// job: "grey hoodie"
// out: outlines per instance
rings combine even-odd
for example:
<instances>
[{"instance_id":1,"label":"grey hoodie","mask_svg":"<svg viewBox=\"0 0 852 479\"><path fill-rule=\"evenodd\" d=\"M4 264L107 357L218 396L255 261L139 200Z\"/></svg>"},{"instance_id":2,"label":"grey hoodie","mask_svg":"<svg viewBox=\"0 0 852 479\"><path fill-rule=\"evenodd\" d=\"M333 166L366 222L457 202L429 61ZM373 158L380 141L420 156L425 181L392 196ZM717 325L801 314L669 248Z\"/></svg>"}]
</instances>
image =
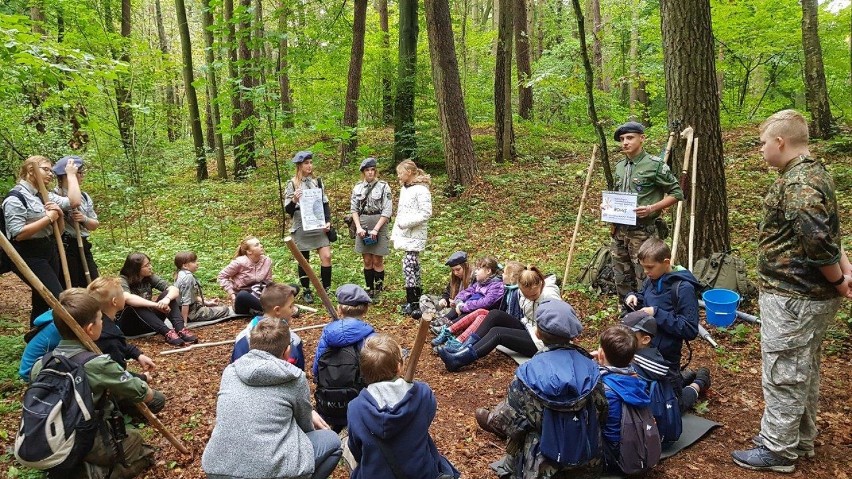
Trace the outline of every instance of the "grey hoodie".
<instances>
[{"instance_id":1,"label":"grey hoodie","mask_svg":"<svg viewBox=\"0 0 852 479\"><path fill-rule=\"evenodd\" d=\"M253 349L224 369L217 401L216 424L202 456L202 468L209 478L265 478L308 478L314 472L314 456L312 446L305 432L313 430L308 385L304 372L293 365L266 352Z\"/></svg>"}]
</instances>

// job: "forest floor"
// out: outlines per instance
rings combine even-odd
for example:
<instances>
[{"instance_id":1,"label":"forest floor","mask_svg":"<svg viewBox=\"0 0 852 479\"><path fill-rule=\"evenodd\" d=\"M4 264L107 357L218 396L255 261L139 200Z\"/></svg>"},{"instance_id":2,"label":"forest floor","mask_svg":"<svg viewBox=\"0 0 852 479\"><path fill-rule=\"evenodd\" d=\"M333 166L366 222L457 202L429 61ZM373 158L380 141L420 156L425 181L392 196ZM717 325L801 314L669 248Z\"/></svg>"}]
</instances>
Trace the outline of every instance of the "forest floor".
<instances>
[{"instance_id":1,"label":"forest floor","mask_svg":"<svg viewBox=\"0 0 852 479\"><path fill-rule=\"evenodd\" d=\"M424 255L425 269L436 271L425 276L427 289L438 290L446 278L441 259L456 249L497 256L500 260L513 259L540 264L561 276L582 186L587 157L570 153L558 158L525 158L515 164L491 166L481 182L454 201L435 194L435 216L429 228L434 250ZM769 474L747 471L732 465L730 451L750 447L750 439L758 430L763 407L760 377L759 327L746 323L724 330L709 328L720 347L714 349L701 340L692 341L692 367L706 366L712 371L713 385L705 401L699 404L698 413L723 425L690 448L661 463L649 477L690 478L773 477ZM162 437L147 427L142 432L157 449L157 465L146 473L149 478L204 478L199 461L215 421L216 395L222 370L228 363L231 347L223 346L196 349L186 353L162 356L158 353L171 348L159 336L133 341L159 365L152 384L169 398L166 409L158 415L164 424L190 448L193 457L183 457ZM430 431L439 449L468 478L495 478L488 465L502 456L503 444L494 436L477 428L473 410L495 404L503 397L517 365L509 358L496 352L457 373L447 373L438 357L425 348L415 377L430 384L438 399L438 411ZM847 384L852 353L849 325L850 305L846 303L825 340L816 459L802 460L792 477L847 479L852 466L852 391ZM19 422L20 398L26 386L15 378L30 301L30 290L11 274L0 277L0 387L0 446L7 452L0 462L0 471L11 477L34 477L32 472L15 465L9 454ZM773 178L757 153L753 132L726 134L726 170L732 242L748 263L753 277L755 229L762 195ZM568 287L563 295L579 312L586 328L580 343L594 349L599 332L618 320L614 298L597 295L580 287ZM402 296L399 278L391 278L388 293L370 311L367 318L374 327L395 337L405 347L411 348L417 324L395 312ZM836 179L846 237L852 224L852 159L825 150L816 153L827 158ZM587 204L572 278L598 246L606 242L606 228L594 220L599 196L592 194ZM358 279L358 258L351 254L351 240L344 238L335 247L335 284ZM196 330L203 343L232 339L246 324L242 319ZM312 360L320 328L301 332L308 365ZM323 313L307 314L293 321L292 328L326 323ZM332 202L344 206L352 175L332 194ZM388 258L388 271L396 274L398 256ZM215 283L205 282L209 297L219 293ZM343 468L338 468L333 478L349 477ZM114 261L103 271L117 271ZM273 259L291 266L284 256ZM592 188L603 189L599 177ZM215 274L216 263L206 266ZM744 309L756 314L752 304Z\"/></svg>"}]
</instances>

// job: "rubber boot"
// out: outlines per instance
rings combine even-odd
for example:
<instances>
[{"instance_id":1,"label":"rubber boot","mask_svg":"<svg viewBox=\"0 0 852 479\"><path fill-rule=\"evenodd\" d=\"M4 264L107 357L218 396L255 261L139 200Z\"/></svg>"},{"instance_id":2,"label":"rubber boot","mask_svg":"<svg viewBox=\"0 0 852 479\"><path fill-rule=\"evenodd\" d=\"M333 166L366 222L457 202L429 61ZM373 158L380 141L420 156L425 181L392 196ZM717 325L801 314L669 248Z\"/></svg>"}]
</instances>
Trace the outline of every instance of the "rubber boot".
<instances>
[{"instance_id":1,"label":"rubber boot","mask_svg":"<svg viewBox=\"0 0 852 479\"><path fill-rule=\"evenodd\" d=\"M446 368L450 372L454 372L474 362L478 358L475 349L471 346L467 346L456 352L449 352L442 348L438 349L438 354L444 363Z\"/></svg>"},{"instance_id":2,"label":"rubber boot","mask_svg":"<svg viewBox=\"0 0 852 479\"><path fill-rule=\"evenodd\" d=\"M422 312L420 310L420 304L419 302L422 295L422 288L420 287L413 288L413 301L411 301L411 316L415 317L418 319L422 316Z\"/></svg>"},{"instance_id":3,"label":"rubber boot","mask_svg":"<svg viewBox=\"0 0 852 479\"><path fill-rule=\"evenodd\" d=\"M405 304L401 307L401 313L405 316L410 316L414 308L419 307L419 301L417 298L415 290L417 288L410 287L406 287L406 300Z\"/></svg>"}]
</instances>

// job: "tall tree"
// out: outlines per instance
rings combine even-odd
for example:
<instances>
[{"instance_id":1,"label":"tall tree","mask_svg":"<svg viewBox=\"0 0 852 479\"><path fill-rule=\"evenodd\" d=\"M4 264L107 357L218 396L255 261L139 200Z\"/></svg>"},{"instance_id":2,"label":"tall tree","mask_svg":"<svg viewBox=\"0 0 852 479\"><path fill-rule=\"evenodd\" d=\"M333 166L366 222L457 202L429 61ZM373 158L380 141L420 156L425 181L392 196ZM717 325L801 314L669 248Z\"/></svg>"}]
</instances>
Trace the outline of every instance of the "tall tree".
<instances>
[{"instance_id":1,"label":"tall tree","mask_svg":"<svg viewBox=\"0 0 852 479\"><path fill-rule=\"evenodd\" d=\"M414 101L416 85L416 67L417 39L419 31L418 22L418 0L399 0L399 27L398 68L396 84L396 95L394 105L394 162L398 163L404 159L413 158L416 153L416 146L414 110Z\"/></svg>"},{"instance_id":2,"label":"tall tree","mask_svg":"<svg viewBox=\"0 0 852 479\"><path fill-rule=\"evenodd\" d=\"M184 86L186 91L188 111L196 161L196 179L200 181L208 178L205 148L196 92L194 85L194 78L191 42L184 0L175 0L175 4L182 54Z\"/></svg>"},{"instance_id":3,"label":"tall tree","mask_svg":"<svg viewBox=\"0 0 852 479\"><path fill-rule=\"evenodd\" d=\"M834 134L834 122L831 113L824 69L822 50L818 34L818 18L819 8L817 0L801 0L802 12L802 39L805 61L805 92L807 107L811 115L810 132L812 137L827 139Z\"/></svg>"},{"instance_id":4,"label":"tall tree","mask_svg":"<svg viewBox=\"0 0 852 479\"><path fill-rule=\"evenodd\" d=\"M225 23L225 30L224 34L228 60L227 63L230 89L231 111L231 142L235 152L238 146L238 134L237 132L242 120L241 113L241 95L239 86L241 83L241 79L239 75L239 70L238 46L236 32L236 25L237 21L234 17L234 0L223 0L223 16Z\"/></svg>"},{"instance_id":5,"label":"tall tree","mask_svg":"<svg viewBox=\"0 0 852 479\"><path fill-rule=\"evenodd\" d=\"M213 16L209 0L202 0L202 10L201 14L205 47L205 57L209 115L212 125L212 132L214 151L216 158L217 174L220 179L227 179L227 174L224 153L224 143L221 131L221 118L218 97L219 96L215 65L213 29Z\"/></svg>"},{"instance_id":6,"label":"tall tree","mask_svg":"<svg viewBox=\"0 0 852 479\"><path fill-rule=\"evenodd\" d=\"M283 119L283 127L288 128L293 128L293 113L290 84L288 57L289 52L288 17L289 10L286 4L287 0L281 0L279 8L279 33L280 37L279 42L277 64L276 64L279 87L280 101Z\"/></svg>"},{"instance_id":7,"label":"tall tree","mask_svg":"<svg viewBox=\"0 0 852 479\"><path fill-rule=\"evenodd\" d=\"M605 77L603 58L602 36L603 34L603 22L601 12L600 0L590 0L589 5L593 27L593 59L595 70L595 86L598 90L609 91L609 81Z\"/></svg>"},{"instance_id":8,"label":"tall tree","mask_svg":"<svg viewBox=\"0 0 852 479\"><path fill-rule=\"evenodd\" d=\"M518 104L519 116L527 120L532 119L533 101L533 92L532 87L529 83L531 75L530 48L527 13L527 4L526 0L515 0L514 21L515 44L516 54L518 83Z\"/></svg>"},{"instance_id":9,"label":"tall tree","mask_svg":"<svg viewBox=\"0 0 852 479\"><path fill-rule=\"evenodd\" d=\"M178 137L179 122L177 102L174 86L170 74L166 80L165 90L166 110L166 120L167 136L170 142L174 142ZM169 53L169 45L164 26L160 0L155 0L154 4L155 10L155 21L157 29L159 47L163 57L163 61L168 61Z\"/></svg>"},{"instance_id":10,"label":"tall tree","mask_svg":"<svg viewBox=\"0 0 852 479\"><path fill-rule=\"evenodd\" d=\"M514 0L496 0L498 12L498 29L494 86L496 154L496 161L500 162L513 160L516 156L512 116L512 41Z\"/></svg>"},{"instance_id":11,"label":"tall tree","mask_svg":"<svg viewBox=\"0 0 852 479\"><path fill-rule=\"evenodd\" d=\"M452 197L461 193L463 187L472 183L477 174L477 166L469 124L468 123L456 56L449 4L448 0L425 0L425 11L432 69L432 75L441 127L448 181L448 192Z\"/></svg>"},{"instance_id":12,"label":"tall tree","mask_svg":"<svg viewBox=\"0 0 852 479\"><path fill-rule=\"evenodd\" d=\"M239 179L244 178L249 168L256 168L255 133L255 116L253 92L255 86L255 63L252 56L252 0L240 0L238 47L240 83L239 87L240 93L240 123L236 127L234 154L235 160L234 177Z\"/></svg>"},{"instance_id":13,"label":"tall tree","mask_svg":"<svg viewBox=\"0 0 852 479\"><path fill-rule=\"evenodd\" d=\"M364 49L364 41L368 0L354 0L354 10L352 42L343 119L343 128L347 130L348 136L341 144L340 155L340 166L348 165L357 148L358 103L360 94Z\"/></svg>"},{"instance_id":14,"label":"tall tree","mask_svg":"<svg viewBox=\"0 0 852 479\"><path fill-rule=\"evenodd\" d=\"M121 75L115 82L118 124L121 140L126 155L132 159L135 159L135 124L132 106L133 102L131 89L128 84L129 80ZM130 67L130 45L132 29L132 17L131 0L121 0L121 12L120 33L123 40L119 60ZM109 27L112 23L110 18Z\"/></svg>"},{"instance_id":15,"label":"tall tree","mask_svg":"<svg viewBox=\"0 0 852 479\"><path fill-rule=\"evenodd\" d=\"M700 146L697 165L698 182L696 191L690 193L696 196L696 257L705 257L716 251L726 251L730 249L730 237L726 191L726 183L719 111L719 101L716 78L714 41L709 0L660 0L667 111L670 130L676 121L693 127ZM677 171L680 167L680 161L675 154L673 168ZM681 231L681 237L686 237L687 231Z\"/></svg>"},{"instance_id":16,"label":"tall tree","mask_svg":"<svg viewBox=\"0 0 852 479\"><path fill-rule=\"evenodd\" d=\"M648 100L648 96L645 90L645 82L641 77L639 68L641 63L640 50L640 44L641 40L639 32L640 23L642 20L641 0L637 0L632 6L630 46L630 66L629 95L630 109L631 115L637 118L643 123L648 124L647 106Z\"/></svg>"},{"instance_id":17,"label":"tall tree","mask_svg":"<svg viewBox=\"0 0 852 479\"><path fill-rule=\"evenodd\" d=\"M382 100L382 120L385 124L389 124L393 122L394 111L393 100L392 67L390 59L390 46L389 23L388 0L377 0L377 9L379 14L380 24L380 28L382 32L382 56L383 60L381 64Z\"/></svg>"}]
</instances>

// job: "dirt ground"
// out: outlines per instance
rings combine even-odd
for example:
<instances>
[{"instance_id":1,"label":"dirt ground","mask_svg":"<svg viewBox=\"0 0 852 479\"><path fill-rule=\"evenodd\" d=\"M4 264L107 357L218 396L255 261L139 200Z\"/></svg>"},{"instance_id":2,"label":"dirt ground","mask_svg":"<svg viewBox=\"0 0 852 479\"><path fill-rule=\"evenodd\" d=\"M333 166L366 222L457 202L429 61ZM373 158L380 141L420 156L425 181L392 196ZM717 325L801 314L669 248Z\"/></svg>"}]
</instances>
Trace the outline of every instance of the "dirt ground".
<instances>
[{"instance_id":1,"label":"dirt ground","mask_svg":"<svg viewBox=\"0 0 852 479\"><path fill-rule=\"evenodd\" d=\"M692 478L769 477L773 475L746 471L733 465L729 455L732 450L749 446L748 440L758 430L763 404L760 386L760 358L756 328L745 327L735 335L714 331L715 338L723 348L717 352L702 341L693 341L693 367L706 366L712 370L713 384L707 400L705 416L724 425L687 450L661 463L649 477ZM171 348L158 337L134 340L159 366L152 384L169 398L166 408L159 416L164 425L194 453L191 457L182 457L161 435L149 430L149 442L158 447L157 464L145 477L154 478L204 478L200 465L201 454L215 422L216 395L222 370L227 365L231 349L228 345L200 348L185 353L162 356L160 352ZM503 354L494 353L457 373L447 373L437 356L424 348L416 379L429 383L438 398L438 413L430 431L440 451L469 479L495 477L488 467L489 463L502 457L503 445L496 437L477 429L473 414L476 407L492 405L502 398L517 365ZM849 345L826 344L834 349L823 361L819 425L821 430L815 459L801 461L793 477L826 478L846 478L852 464L852 397L846 378L852 355ZM406 347L411 347L416 333L416 322L393 313L394 304L389 299L374 307L368 318L377 328L392 335ZM29 307L29 290L10 274L0 278L0 286L6 293L0 299L0 311L25 320ZM203 343L233 339L245 321L233 321L196 330ZM308 364L312 361L320 328L301 332ZM325 323L328 318L318 313L304 316L293 321L294 328ZM13 412L0 417L0 429L16 431L19 416ZM568 299L582 312L597 306L574 292ZM589 348L597 332L611 319L600 325L588 327L582 342ZM11 446L15 436L11 434L1 442L4 448ZM343 469L338 469L333 477L340 478L349 476Z\"/></svg>"}]
</instances>

